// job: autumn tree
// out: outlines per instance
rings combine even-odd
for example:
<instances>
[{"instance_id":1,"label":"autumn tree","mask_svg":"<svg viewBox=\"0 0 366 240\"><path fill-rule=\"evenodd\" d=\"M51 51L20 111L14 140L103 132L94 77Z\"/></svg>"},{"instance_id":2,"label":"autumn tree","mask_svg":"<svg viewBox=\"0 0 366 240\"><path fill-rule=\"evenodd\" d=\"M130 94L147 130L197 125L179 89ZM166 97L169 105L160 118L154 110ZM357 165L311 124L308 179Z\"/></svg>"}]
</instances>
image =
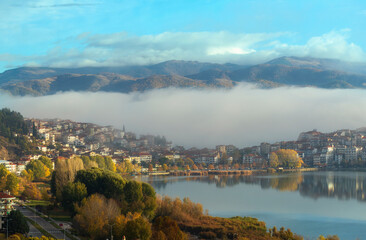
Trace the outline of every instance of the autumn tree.
<instances>
[{"instance_id":1,"label":"autumn tree","mask_svg":"<svg viewBox=\"0 0 366 240\"><path fill-rule=\"evenodd\" d=\"M151 228L150 224L147 219L143 218L144 217L140 217L134 220L128 221L126 225L124 230L126 238L129 239L135 239L146 240L150 239L151 235Z\"/></svg>"},{"instance_id":2,"label":"autumn tree","mask_svg":"<svg viewBox=\"0 0 366 240\"><path fill-rule=\"evenodd\" d=\"M190 158L186 158L184 162L184 164L185 164L191 167L192 166L194 165L194 161Z\"/></svg>"},{"instance_id":3,"label":"autumn tree","mask_svg":"<svg viewBox=\"0 0 366 240\"><path fill-rule=\"evenodd\" d=\"M73 182L78 171L84 169L83 160L77 157L73 157L75 158L68 159L62 158L57 160L56 162L55 169L54 173L52 177L51 187L51 191L58 201L62 201L62 191L64 186L71 182Z\"/></svg>"},{"instance_id":4,"label":"autumn tree","mask_svg":"<svg viewBox=\"0 0 366 240\"><path fill-rule=\"evenodd\" d=\"M112 223L120 214L120 209L116 201L112 199L107 199L102 195L98 194L94 194L87 198L80 206L76 206L76 210L77 214L74 218L75 225L80 232L85 235L90 237L92 239L106 239L109 235L109 228L108 224Z\"/></svg>"},{"instance_id":5,"label":"autumn tree","mask_svg":"<svg viewBox=\"0 0 366 240\"><path fill-rule=\"evenodd\" d=\"M9 191L14 195L16 195L18 193L20 180L19 179L14 173L11 173L7 175L6 185L5 189Z\"/></svg>"},{"instance_id":6,"label":"autumn tree","mask_svg":"<svg viewBox=\"0 0 366 240\"><path fill-rule=\"evenodd\" d=\"M124 160L123 162L116 165L116 171L119 173L130 173L135 171L135 166L128 160Z\"/></svg>"},{"instance_id":7,"label":"autumn tree","mask_svg":"<svg viewBox=\"0 0 366 240\"><path fill-rule=\"evenodd\" d=\"M167 239L182 240L186 239L186 237L179 227L176 221L171 218L172 217L166 216L159 216L154 220L153 225L153 230L154 230L152 239L154 240Z\"/></svg>"},{"instance_id":8,"label":"autumn tree","mask_svg":"<svg viewBox=\"0 0 366 240\"><path fill-rule=\"evenodd\" d=\"M149 172L152 172L153 171L153 167L152 164L149 164L148 169Z\"/></svg>"},{"instance_id":9,"label":"autumn tree","mask_svg":"<svg viewBox=\"0 0 366 240\"><path fill-rule=\"evenodd\" d=\"M168 170L168 168L167 164L163 164L163 170L166 171Z\"/></svg>"},{"instance_id":10,"label":"autumn tree","mask_svg":"<svg viewBox=\"0 0 366 240\"><path fill-rule=\"evenodd\" d=\"M326 237L325 237L321 235L316 239L319 240L339 240L340 238L336 235L329 235Z\"/></svg>"},{"instance_id":11,"label":"autumn tree","mask_svg":"<svg viewBox=\"0 0 366 240\"><path fill-rule=\"evenodd\" d=\"M24 191L22 193L22 197L26 199L39 200L41 200L42 196L41 192L40 191L37 187L36 184L31 183L31 184L26 185Z\"/></svg>"},{"instance_id":12,"label":"autumn tree","mask_svg":"<svg viewBox=\"0 0 366 240\"><path fill-rule=\"evenodd\" d=\"M279 164L279 162L277 154L275 152L271 152L269 158L270 159L269 162L270 166L274 168L276 168Z\"/></svg>"},{"instance_id":13,"label":"autumn tree","mask_svg":"<svg viewBox=\"0 0 366 240\"><path fill-rule=\"evenodd\" d=\"M284 167L295 168L299 168L302 166L303 162L301 158L302 157L299 157L296 151L291 149L280 149L274 153L278 156L279 165L280 165Z\"/></svg>"}]
</instances>

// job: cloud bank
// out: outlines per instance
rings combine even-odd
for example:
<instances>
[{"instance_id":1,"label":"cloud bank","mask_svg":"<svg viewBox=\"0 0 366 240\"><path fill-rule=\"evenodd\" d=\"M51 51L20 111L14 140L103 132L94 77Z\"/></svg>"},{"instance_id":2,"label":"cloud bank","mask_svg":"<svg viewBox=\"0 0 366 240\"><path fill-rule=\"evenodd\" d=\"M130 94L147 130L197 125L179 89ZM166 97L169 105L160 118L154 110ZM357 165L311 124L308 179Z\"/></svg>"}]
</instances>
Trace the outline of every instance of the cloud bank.
<instances>
[{"instance_id":1,"label":"cloud bank","mask_svg":"<svg viewBox=\"0 0 366 240\"><path fill-rule=\"evenodd\" d=\"M0 56L0 61L17 62L25 61L27 66L75 67L94 66L121 66L154 64L169 60L178 60L195 61L219 63L256 64L265 62L281 56L316 57L337 59L354 62L366 62L366 54L360 46L348 41L349 29L340 31L334 31L318 36L312 37L304 45L292 45L283 43L281 39L290 37L291 33L241 33L219 32L169 32L153 35L132 35L125 32L106 34L96 34L84 33L72 38L68 38L58 43L57 47L51 49L43 55L24 56L8 54Z\"/></svg>"},{"instance_id":2,"label":"cloud bank","mask_svg":"<svg viewBox=\"0 0 366 240\"><path fill-rule=\"evenodd\" d=\"M239 147L256 145L264 141L273 142L284 140L296 140L300 132L315 129L327 132L344 128L351 129L366 126L366 116L363 111L366 106L366 97L365 90L331 90L308 88L279 88L270 90L258 89L251 85L242 84L230 90L164 89L140 93L121 94L117 93L82 93L70 92L41 97L20 97L0 96L0 107L8 107L20 112L27 117L44 118L58 118L107 125L111 124L120 129L124 123L128 130L141 134L157 134L164 135L178 145L202 147L212 147L218 144L233 144Z\"/></svg>"}]
</instances>

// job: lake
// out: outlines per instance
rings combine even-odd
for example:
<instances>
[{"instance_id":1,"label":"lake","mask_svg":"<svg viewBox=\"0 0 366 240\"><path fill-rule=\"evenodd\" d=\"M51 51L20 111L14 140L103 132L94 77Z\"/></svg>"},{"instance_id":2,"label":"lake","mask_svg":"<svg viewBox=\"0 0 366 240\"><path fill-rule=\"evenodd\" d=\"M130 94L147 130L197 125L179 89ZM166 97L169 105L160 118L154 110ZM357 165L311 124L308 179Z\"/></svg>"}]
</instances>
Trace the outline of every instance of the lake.
<instances>
[{"instance_id":1,"label":"lake","mask_svg":"<svg viewBox=\"0 0 366 240\"><path fill-rule=\"evenodd\" d=\"M303 236L307 239L315 239L320 235L336 234L342 239L366 239L366 172L331 172L310 172L294 173L259 176L224 176L180 177L142 176L141 180L150 183L156 190L157 194L180 198L189 197L192 201L201 203L210 215L222 217L243 216L255 217L266 222L268 227L276 226L278 228L283 226Z\"/></svg>"}]
</instances>

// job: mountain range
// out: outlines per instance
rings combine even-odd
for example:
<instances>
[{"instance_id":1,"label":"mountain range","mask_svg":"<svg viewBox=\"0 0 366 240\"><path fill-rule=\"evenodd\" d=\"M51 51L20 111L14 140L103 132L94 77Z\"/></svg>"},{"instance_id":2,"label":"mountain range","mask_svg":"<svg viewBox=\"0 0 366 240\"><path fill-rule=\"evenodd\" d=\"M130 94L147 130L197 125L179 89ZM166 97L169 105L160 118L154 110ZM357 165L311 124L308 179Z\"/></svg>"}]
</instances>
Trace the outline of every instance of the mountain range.
<instances>
[{"instance_id":1,"label":"mountain range","mask_svg":"<svg viewBox=\"0 0 366 240\"><path fill-rule=\"evenodd\" d=\"M126 93L136 91L144 91L152 89L173 87L184 88L231 88L241 82L247 82L255 84L263 88L272 88L282 86L309 86L323 88L366 88L366 64L345 62L337 60L313 58L287 57L281 57L262 64L247 66L232 64L225 64L205 63L193 61L181 61L173 60L147 66L109 67L58 68L42 67L22 67L8 70L0 74L0 89L13 95L29 95L38 96L54 94L58 92L73 91L89 91L94 92L101 91Z\"/></svg>"}]
</instances>

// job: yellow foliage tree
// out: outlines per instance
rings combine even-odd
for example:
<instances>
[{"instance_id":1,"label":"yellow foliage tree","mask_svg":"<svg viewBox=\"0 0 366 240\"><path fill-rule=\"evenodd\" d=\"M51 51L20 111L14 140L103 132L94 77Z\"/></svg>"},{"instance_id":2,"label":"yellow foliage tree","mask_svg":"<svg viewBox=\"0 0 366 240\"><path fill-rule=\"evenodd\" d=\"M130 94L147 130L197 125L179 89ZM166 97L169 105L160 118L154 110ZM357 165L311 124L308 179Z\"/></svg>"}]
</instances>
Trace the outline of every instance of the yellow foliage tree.
<instances>
[{"instance_id":1,"label":"yellow foliage tree","mask_svg":"<svg viewBox=\"0 0 366 240\"><path fill-rule=\"evenodd\" d=\"M95 194L90 196L86 201L85 199L81 205L75 207L77 214L74 218L77 228L84 234L88 236L93 239L105 238L108 234L109 224L115 221L118 216L120 215L121 211L117 204L115 200L111 199L106 199L103 195Z\"/></svg>"},{"instance_id":2,"label":"yellow foliage tree","mask_svg":"<svg viewBox=\"0 0 366 240\"><path fill-rule=\"evenodd\" d=\"M278 156L278 159L279 165L286 167L293 168L299 168L301 167L303 163L302 159L295 150L289 149L280 149L274 153Z\"/></svg>"}]
</instances>

